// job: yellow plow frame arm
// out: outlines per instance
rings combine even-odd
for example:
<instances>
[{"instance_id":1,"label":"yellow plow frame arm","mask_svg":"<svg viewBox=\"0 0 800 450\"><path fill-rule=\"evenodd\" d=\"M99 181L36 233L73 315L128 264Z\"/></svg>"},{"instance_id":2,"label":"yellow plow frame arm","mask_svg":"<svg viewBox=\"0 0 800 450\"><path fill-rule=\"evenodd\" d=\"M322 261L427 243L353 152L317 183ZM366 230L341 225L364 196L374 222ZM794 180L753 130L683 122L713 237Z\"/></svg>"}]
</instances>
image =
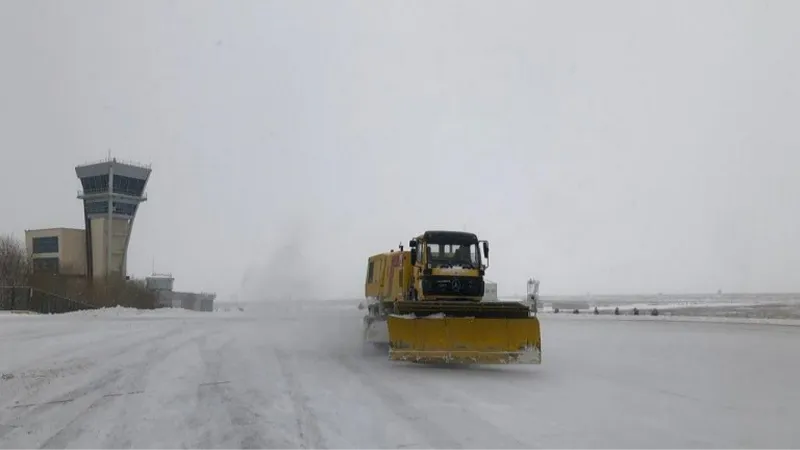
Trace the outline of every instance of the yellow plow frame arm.
<instances>
[{"instance_id":1,"label":"yellow plow frame arm","mask_svg":"<svg viewBox=\"0 0 800 450\"><path fill-rule=\"evenodd\" d=\"M528 306L515 302L470 303L466 302L397 302L395 309L396 313L389 316L387 322L390 344L390 360L434 363L475 364L541 364L541 344L539 319L531 314Z\"/></svg>"}]
</instances>

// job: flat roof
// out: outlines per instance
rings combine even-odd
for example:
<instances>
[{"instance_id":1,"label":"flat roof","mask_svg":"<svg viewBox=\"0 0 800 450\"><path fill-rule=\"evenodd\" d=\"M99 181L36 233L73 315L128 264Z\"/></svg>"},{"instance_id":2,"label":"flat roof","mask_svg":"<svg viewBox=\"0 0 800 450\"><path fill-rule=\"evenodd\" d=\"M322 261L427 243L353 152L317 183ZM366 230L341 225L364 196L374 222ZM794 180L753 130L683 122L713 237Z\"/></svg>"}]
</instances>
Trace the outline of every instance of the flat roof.
<instances>
[{"instance_id":1,"label":"flat roof","mask_svg":"<svg viewBox=\"0 0 800 450\"><path fill-rule=\"evenodd\" d=\"M119 160L115 158L111 158L97 162L81 165L75 167L76 174L79 178L83 178L107 174L112 166L114 169L114 173L119 175L146 180L152 171L150 166L142 164Z\"/></svg>"},{"instance_id":2,"label":"flat roof","mask_svg":"<svg viewBox=\"0 0 800 450\"><path fill-rule=\"evenodd\" d=\"M25 232L45 232L50 231L54 232L59 231L78 231L82 232L86 231L82 228L60 227L54 227L52 228L27 229L26 228Z\"/></svg>"},{"instance_id":3,"label":"flat roof","mask_svg":"<svg viewBox=\"0 0 800 450\"><path fill-rule=\"evenodd\" d=\"M116 158L106 158L104 159L98 160L86 163L76 166L76 168L79 168L92 166L106 164L113 164L117 165L134 167L142 169L151 169L151 165L147 164L144 164L132 161L124 160Z\"/></svg>"}]
</instances>

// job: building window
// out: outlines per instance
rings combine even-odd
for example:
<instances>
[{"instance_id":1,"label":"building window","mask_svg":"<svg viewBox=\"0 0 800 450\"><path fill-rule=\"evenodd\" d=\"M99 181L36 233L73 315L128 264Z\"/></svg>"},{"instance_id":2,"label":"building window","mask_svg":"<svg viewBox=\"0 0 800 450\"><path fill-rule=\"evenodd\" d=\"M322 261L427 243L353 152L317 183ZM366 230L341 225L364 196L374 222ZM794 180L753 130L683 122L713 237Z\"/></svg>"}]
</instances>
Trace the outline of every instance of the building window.
<instances>
[{"instance_id":1,"label":"building window","mask_svg":"<svg viewBox=\"0 0 800 450\"><path fill-rule=\"evenodd\" d=\"M47 237L35 237L32 239L33 243L33 254L50 253L59 253L59 245L58 236L49 236Z\"/></svg>"},{"instance_id":2,"label":"building window","mask_svg":"<svg viewBox=\"0 0 800 450\"><path fill-rule=\"evenodd\" d=\"M33 258L33 269L35 273L42 273L59 274L59 258L55 257L56 258Z\"/></svg>"},{"instance_id":3,"label":"building window","mask_svg":"<svg viewBox=\"0 0 800 450\"><path fill-rule=\"evenodd\" d=\"M106 173L105 175L94 176L90 177L82 178L81 181L84 191L87 194L105 192L107 192L108 188L108 181L109 177Z\"/></svg>"},{"instance_id":4,"label":"building window","mask_svg":"<svg viewBox=\"0 0 800 450\"><path fill-rule=\"evenodd\" d=\"M101 214L108 214L108 201L97 201L95 202L86 203L85 211L87 215ZM113 213L116 214L131 216L135 215L137 204L118 202L113 202Z\"/></svg>"},{"instance_id":5,"label":"building window","mask_svg":"<svg viewBox=\"0 0 800 450\"><path fill-rule=\"evenodd\" d=\"M87 203L85 207L86 214L99 214L108 212L108 201L100 201L96 202Z\"/></svg>"},{"instance_id":6,"label":"building window","mask_svg":"<svg viewBox=\"0 0 800 450\"><path fill-rule=\"evenodd\" d=\"M145 180L118 175L114 175L113 182L114 192L133 196L140 197L143 193Z\"/></svg>"},{"instance_id":7,"label":"building window","mask_svg":"<svg viewBox=\"0 0 800 450\"><path fill-rule=\"evenodd\" d=\"M114 202L114 213L117 214L132 216L136 213L136 204L118 202Z\"/></svg>"}]
</instances>

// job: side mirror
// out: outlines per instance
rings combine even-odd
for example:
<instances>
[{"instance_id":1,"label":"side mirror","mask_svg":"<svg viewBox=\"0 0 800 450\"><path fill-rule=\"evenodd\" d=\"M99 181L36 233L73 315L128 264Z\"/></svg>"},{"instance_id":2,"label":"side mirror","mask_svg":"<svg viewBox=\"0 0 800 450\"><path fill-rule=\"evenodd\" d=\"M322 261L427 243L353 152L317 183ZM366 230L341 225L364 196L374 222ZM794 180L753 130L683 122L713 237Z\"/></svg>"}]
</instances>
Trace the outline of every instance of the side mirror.
<instances>
[{"instance_id":1,"label":"side mirror","mask_svg":"<svg viewBox=\"0 0 800 450\"><path fill-rule=\"evenodd\" d=\"M415 248L411 248L410 251L410 257L411 261L410 261L412 266L416 265L417 259L417 249Z\"/></svg>"},{"instance_id":2,"label":"side mirror","mask_svg":"<svg viewBox=\"0 0 800 450\"><path fill-rule=\"evenodd\" d=\"M483 244L483 250L485 255L488 260L489 257L489 246L487 241L484 241Z\"/></svg>"},{"instance_id":3,"label":"side mirror","mask_svg":"<svg viewBox=\"0 0 800 450\"><path fill-rule=\"evenodd\" d=\"M409 248L417 248L417 241L415 240L410 240L409 243Z\"/></svg>"}]
</instances>

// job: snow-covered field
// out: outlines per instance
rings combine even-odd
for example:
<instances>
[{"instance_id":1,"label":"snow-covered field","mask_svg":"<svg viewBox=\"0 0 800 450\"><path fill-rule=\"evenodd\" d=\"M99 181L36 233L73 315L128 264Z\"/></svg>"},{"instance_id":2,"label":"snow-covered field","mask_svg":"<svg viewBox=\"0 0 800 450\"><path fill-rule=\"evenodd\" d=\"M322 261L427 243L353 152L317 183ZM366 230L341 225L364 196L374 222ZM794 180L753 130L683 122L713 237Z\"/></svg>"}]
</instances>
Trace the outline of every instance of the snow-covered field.
<instances>
[{"instance_id":1,"label":"snow-covered field","mask_svg":"<svg viewBox=\"0 0 800 450\"><path fill-rule=\"evenodd\" d=\"M354 302L295 302L245 306L245 312L137 311L116 309L47 316L6 314L0 321L0 447L92 448L261 447L415 448L654 447L797 447L800 443L800 327L751 324L640 320L542 314L543 366L447 367L392 363L380 355L362 353L360 342L361 313Z\"/></svg>"},{"instance_id":2,"label":"snow-covered field","mask_svg":"<svg viewBox=\"0 0 800 450\"><path fill-rule=\"evenodd\" d=\"M547 296L542 297L542 312L552 312L554 308L559 308L563 313L577 309L582 312L590 312L597 308L600 313L612 313L616 307L623 314L628 314L636 307L645 315L654 309L665 315L770 319L791 319L800 320L800 294L790 293L768 294L737 294L719 294L647 295L563 296L559 297Z\"/></svg>"}]
</instances>

